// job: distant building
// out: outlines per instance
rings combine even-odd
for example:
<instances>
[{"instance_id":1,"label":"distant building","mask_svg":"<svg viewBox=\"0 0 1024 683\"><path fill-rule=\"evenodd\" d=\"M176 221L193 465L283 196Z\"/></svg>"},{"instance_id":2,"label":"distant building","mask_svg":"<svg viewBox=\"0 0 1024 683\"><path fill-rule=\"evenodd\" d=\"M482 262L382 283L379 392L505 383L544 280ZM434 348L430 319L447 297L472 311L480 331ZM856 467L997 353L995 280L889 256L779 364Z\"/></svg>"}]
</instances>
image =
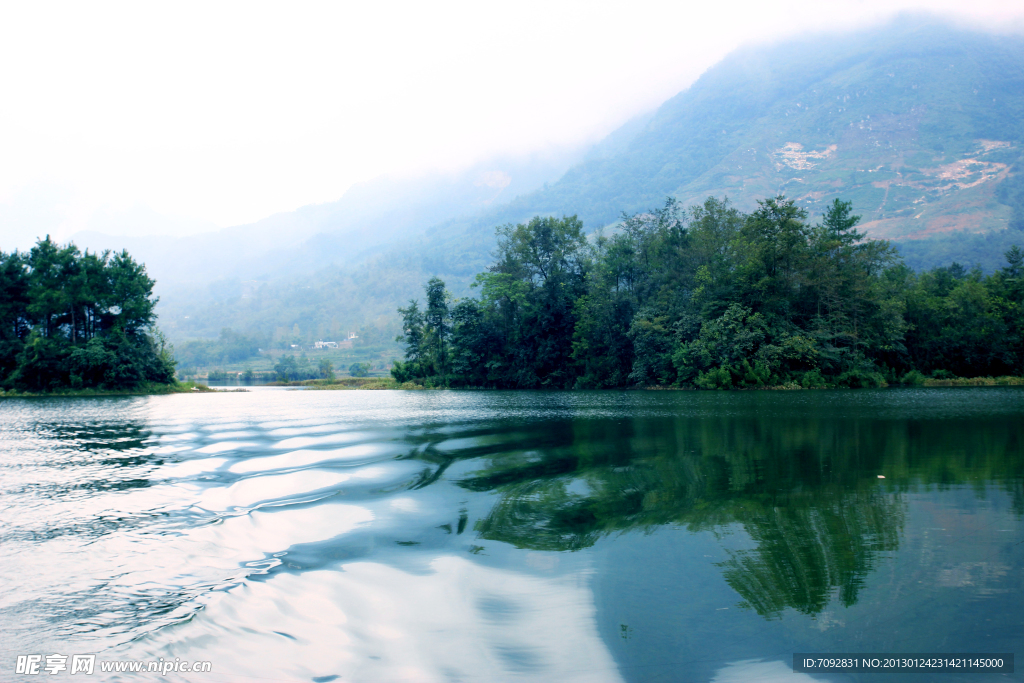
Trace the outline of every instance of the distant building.
<instances>
[{"instance_id":1,"label":"distant building","mask_svg":"<svg viewBox=\"0 0 1024 683\"><path fill-rule=\"evenodd\" d=\"M334 349L339 348L338 342L332 341L323 341L321 340L314 343L314 349L325 349L329 348Z\"/></svg>"}]
</instances>

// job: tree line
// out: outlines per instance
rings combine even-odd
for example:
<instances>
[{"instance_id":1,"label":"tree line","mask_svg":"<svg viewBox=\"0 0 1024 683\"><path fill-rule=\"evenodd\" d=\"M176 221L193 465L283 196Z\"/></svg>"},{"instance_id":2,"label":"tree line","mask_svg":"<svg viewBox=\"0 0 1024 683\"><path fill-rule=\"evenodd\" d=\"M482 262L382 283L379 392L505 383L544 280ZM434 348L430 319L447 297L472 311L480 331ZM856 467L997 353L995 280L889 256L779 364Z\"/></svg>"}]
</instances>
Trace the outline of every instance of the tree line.
<instances>
[{"instance_id":1,"label":"tree line","mask_svg":"<svg viewBox=\"0 0 1024 683\"><path fill-rule=\"evenodd\" d=\"M427 282L425 307L414 301L400 309L405 357L391 371L397 381L417 381L429 386L517 388L603 388L637 386L676 386L697 388L867 386L920 382L925 377L1021 375L1024 355L1024 253L1015 245L1005 253L1006 266L988 275L955 263L916 274L887 241L866 240L850 203L836 199L815 225L795 202L780 196L758 202L758 208L747 215L715 197L686 211L670 198L662 209L626 216L611 236L600 232L588 239L577 217L536 217L526 224L500 226L493 265L475 278L480 297L454 300L437 277Z\"/></svg>"},{"instance_id":2,"label":"tree line","mask_svg":"<svg viewBox=\"0 0 1024 683\"><path fill-rule=\"evenodd\" d=\"M277 381L285 382L320 379L331 381L336 379L334 367L332 361L326 358L321 358L315 366L303 352L297 360L294 355L287 354L282 355L273 367L276 374ZM348 369L349 375L353 377L367 377L373 367L367 362L353 362Z\"/></svg>"},{"instance_id":3,"label":"tree line","mask_svg":"<svg viewBox=\"0 0 1024 683\"><path fill-rule=\"evenodd\" d=\"M156 298L152 294L154 282L143 267L126 252L81 253L73 244L59 246L47 236L27 252L0 253L0 386L6 389L45 391L69 388L136 388L148 382L167 384L174 383L174 362L169 348L154 326Z\"/></svg>"}]
</instances>

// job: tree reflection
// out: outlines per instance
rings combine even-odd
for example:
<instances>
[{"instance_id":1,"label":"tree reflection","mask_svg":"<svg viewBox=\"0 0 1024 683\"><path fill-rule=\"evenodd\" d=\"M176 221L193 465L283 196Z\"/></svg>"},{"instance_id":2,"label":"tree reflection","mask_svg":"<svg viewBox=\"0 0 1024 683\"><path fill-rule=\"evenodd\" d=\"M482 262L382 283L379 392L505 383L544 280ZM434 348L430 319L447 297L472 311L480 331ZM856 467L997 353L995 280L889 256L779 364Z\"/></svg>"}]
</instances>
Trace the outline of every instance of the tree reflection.
<instances>
[{"instance_id":1,"label":"tree reflection","mask_svg":"<svg viewBox=\"0 0 1024 683\"><path fill-rule=\"evenodd\" d=\"M809 615L818 614L827 607L834 591L845 607L853 605L880 551L896 551L903 522L903 506L896 496L861 491L850 493L835 490L795 496L806 500L791 500L771 509L757 511L738 519L757 546L753 551L729 551L730 559L722 564L726 581L744 598L745 604L767 618L777 615L788 607Z\"/></svg>"},{"instance_id":2,"label":"tree reflection","mask_svg":"<svg viewBox=\"0 0 1024 683\"><path fill-rule=\"evenodd\" d=\"M459 482L467 490L500 492L500 499L476 527L482 537L536 550L576 550L588 547L604 535L673 525L725 534L739 524L755 547L727 550L730 559L720 563L725 579L742 597L745 605L768 619L790 607L809 616L821 613L835 596L844 606L852 606L881 554L897 550L904 521L903 492L921 484L951 485L969 481L1004 482L1019 507L1021 459L1017 428L1000 422L990 426L979 444L954 424L883 421L736 418L651 419L620 422L582 420L543 427L549 436L546 447L490 454L486 468Z\"/></svg>"}]
</instances>

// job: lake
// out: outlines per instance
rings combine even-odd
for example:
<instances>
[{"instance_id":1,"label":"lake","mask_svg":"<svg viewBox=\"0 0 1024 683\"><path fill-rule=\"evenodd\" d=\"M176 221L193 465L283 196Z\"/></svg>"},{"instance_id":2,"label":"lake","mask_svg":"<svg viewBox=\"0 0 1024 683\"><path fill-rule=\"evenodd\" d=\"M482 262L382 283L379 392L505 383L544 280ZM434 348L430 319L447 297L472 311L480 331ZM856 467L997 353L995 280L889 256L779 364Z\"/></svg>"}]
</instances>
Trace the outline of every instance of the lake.
<instances>
[{"instance_id":1,"label":"lake","mask_svg":"<svg viewBox=\"0 0 1024 683\"><path fill-rule=\"evenodd\" d=\"M148 397L13 399L0 401L0 679L59 680L71 673L16 676L17 656L96 654L96 673L71 680L151 680L138 674L100 672L102 661L210 662L210 673L169 673L158 680L217 681L813 681L907 681L907 674L793 673L793 653L1019 653L1024 637L1024 390L1017 388L722 392L299 391L256 387L251 392ZM927 680L1023 680L1021 661L1013 674L935 674Z\"/></svg>"}]
</instances>

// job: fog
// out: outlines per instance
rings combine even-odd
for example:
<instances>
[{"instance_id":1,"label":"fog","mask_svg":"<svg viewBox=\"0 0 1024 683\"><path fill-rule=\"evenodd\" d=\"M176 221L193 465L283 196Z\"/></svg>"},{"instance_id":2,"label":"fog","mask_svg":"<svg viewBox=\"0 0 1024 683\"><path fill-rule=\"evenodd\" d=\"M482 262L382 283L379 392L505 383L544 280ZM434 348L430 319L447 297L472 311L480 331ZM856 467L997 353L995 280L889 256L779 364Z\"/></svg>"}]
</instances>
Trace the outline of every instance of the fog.
<instances>
[{"instance_id":1,"label":"fog","mask_svg":"<svg viewBox=\"0 0 1024 683\"><path fill-rule=\"evenodd\" d=\"M722 3L562 3L346 5L307 3L285 9L249 3L177 3L160 7L129 3L9 5L0 24L0 84L6 104L0 112L0 249L24 248L46 233L63 240L83 230L119 235L187 235L248 223L303 206L338 200L351 185L386 174L407 178L435 168L451 174L493 156L522 156L546 150L569 156L686 87L706 69L739 45L779 40L808 31L847 30L882 21L901 10L926 10L1002 30L1020 30L1024 7L998 0L977 2L852 0L843 2Z\"/></svg>"}]
</instances>

